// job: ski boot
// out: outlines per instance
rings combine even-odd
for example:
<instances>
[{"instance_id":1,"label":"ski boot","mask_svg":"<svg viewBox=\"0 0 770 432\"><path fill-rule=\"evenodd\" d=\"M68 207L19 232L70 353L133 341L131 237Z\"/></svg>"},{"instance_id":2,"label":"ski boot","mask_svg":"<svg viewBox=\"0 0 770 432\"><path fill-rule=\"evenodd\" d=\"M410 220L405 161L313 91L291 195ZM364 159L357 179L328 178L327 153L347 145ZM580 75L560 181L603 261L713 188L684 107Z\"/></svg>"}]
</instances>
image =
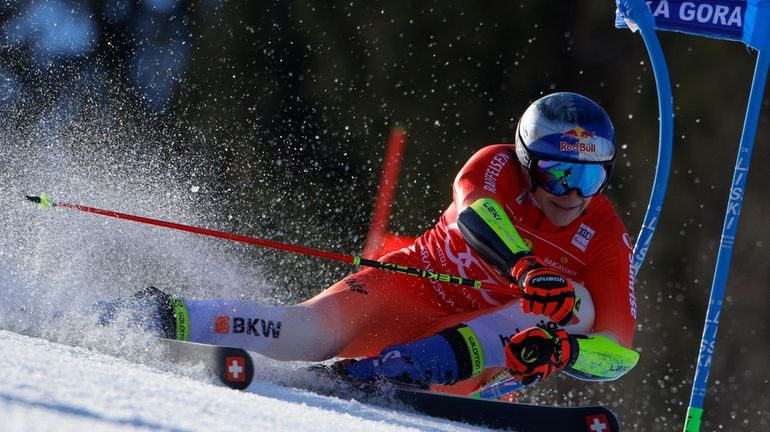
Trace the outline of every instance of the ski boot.
<instances>
[{"instance_id":1,"label":"ski boot","mask_svg":"<svg viewBox=\"0 0 770 432\"><path fill-rule=\"evenodd\" d=\"M175 298L151 285L126 299L118 299L98 303L93 307L98 315L98 323L105 326L112 325L119 315L126 314L131 320L130 327L139 328L156 336L170 339L189 340L189 317L183 301Z\"/></svg>"},{"instance_id":2,"label":"ski boot","mask_svg":"<svg viewBox=\"0 0 770 432\"><path fill-rule=\"evenodd\" d=\"M355 381L373 383L383 381L402 386L426 389L432 384L452 384L461 379L470 377L470 372L466 375L458 363L458 353L443 333L415 341L386 348L377 356L356 360L348 359L336 363L331 367L342 377Z\"/></svg>"}]
</instances>

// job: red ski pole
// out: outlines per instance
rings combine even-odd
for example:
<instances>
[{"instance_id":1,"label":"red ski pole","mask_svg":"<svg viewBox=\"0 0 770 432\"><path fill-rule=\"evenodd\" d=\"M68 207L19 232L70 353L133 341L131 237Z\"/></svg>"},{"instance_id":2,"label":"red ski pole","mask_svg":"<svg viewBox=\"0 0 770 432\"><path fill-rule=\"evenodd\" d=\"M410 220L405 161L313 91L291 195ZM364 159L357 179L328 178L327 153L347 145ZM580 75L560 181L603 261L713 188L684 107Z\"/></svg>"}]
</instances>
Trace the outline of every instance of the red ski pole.
<instances>
[{"instance_id":1,"label":"red ski pole","mask_svg":"<svg viewBox=\"0 0 770 432\"><path fill-rule=\"evenodd\" d=\"M29 200L38 204L40 209L58 207L151 225L244 243L332 260L349 264L371 267L424 278L471 287L475 289L492 291L515 295L519 295L520 291L514 287L490 283L462 277L434 272L422 269L368 259L358 256L348 255L289 244L231 233L155 219L64 202L54 202L52 198L45 193L38 196L25 196Z\"/></svg>"}]
</instances>

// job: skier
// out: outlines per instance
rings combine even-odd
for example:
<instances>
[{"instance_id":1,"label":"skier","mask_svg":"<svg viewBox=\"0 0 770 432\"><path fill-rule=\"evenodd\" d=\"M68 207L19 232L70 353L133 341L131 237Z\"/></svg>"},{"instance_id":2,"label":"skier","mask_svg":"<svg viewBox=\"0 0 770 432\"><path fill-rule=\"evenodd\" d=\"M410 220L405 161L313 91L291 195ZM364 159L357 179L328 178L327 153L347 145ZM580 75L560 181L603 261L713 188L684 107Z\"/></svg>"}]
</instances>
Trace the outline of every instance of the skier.
<instances>
[{"instance_id":1,"label":"skier","mask_svg":"<svg viewBox=\"0 0 770 432\"><path fill-rule=\"evenodd\" d=\"M470 393L504 368L525 384L535 383L560 370L580 379L609 380L618 378L634 366L639 356L631 349L636 317L631 241L620 218L603 192L616 156L614 130L608 115L596 102L574 93L552 93L534 102L525 110L517 125L514 144L492 144L476 152L455 177L452 202L436 224L408 247L380 257L381 261L510 286L510 293L492 292L370 268L349 275L311 299L296 305L269 305L243 300L174 298L151 286L126 302L119 300L103 304L102 322L107 323L122 309L147 312L142 325L166 337L203 343L241 347L278 360L320 361L336 357L356 359L338 362L336 368L353 379L365 381L384 379L458 393Z\"/></svg>"}]
</instances>

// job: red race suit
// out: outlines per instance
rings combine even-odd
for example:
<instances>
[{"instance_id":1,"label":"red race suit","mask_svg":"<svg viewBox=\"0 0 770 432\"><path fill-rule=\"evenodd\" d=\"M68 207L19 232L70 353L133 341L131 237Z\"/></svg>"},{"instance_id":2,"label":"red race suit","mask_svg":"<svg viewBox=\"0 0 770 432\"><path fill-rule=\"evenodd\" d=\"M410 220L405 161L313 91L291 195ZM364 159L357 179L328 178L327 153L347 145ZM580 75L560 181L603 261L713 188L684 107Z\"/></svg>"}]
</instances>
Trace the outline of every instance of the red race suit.
<instances>
[{"instance_id":1,"label":"red race suit","mask_svg":"<svg viewBox=\"0 0 770 432\"><path fill-rule=\"evenodd\" d=\"M631 346L635 326L636 308L633 278L632 243L623 224L607 197L601 194L594 196L583 214L565 228L552 224L534 202L522 180L521 169L512 144L498 144L485 147L474 154L457 175L453 189L453 200L434 227L428 230L410 246L386 255L379 260L442 273L507 285L508 280L488 264L466 243L457 227L458 213L480 198L490 198L499 203L533 253L568 278L585 286L591 294L595 309L593 333L609 334L626 347ZM345 278L307 302L312 303L334 299L342 321L340 356L351 357L376 355L383 347L416 339L474 317L513 300L511 295L477 290L473 288L368 268Z\"/></svg>"}]
</instances>

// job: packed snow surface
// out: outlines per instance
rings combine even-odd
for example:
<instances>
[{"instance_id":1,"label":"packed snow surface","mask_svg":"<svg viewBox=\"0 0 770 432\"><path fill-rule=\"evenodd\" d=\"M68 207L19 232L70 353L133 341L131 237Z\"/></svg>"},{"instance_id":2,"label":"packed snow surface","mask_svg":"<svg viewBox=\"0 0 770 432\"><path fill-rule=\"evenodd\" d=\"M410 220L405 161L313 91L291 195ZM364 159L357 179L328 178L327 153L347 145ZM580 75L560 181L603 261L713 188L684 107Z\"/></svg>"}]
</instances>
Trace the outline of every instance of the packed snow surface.
<instances>
[{"instance_id":1,"label":"packed snow surface","mask_svg":"<svg viewBox=\"0 0 770 432\"><path fill-rule=\"evenodd\" d=\"M367 406L356 401L323 396L262 381L256 382L246 391L241 392L217 386L200 370L193 365L150 365L151 361L139 363L81 347L76 347L7 331L0 331L0 431L109 431L136 430L201 431L231 430L288 431L461 431L482 429L415 414ZM149 359L158 351L148 339L144 356ZM135 353L134 357L141 358L142 353Z\"/></svg>"}]
</instances>

